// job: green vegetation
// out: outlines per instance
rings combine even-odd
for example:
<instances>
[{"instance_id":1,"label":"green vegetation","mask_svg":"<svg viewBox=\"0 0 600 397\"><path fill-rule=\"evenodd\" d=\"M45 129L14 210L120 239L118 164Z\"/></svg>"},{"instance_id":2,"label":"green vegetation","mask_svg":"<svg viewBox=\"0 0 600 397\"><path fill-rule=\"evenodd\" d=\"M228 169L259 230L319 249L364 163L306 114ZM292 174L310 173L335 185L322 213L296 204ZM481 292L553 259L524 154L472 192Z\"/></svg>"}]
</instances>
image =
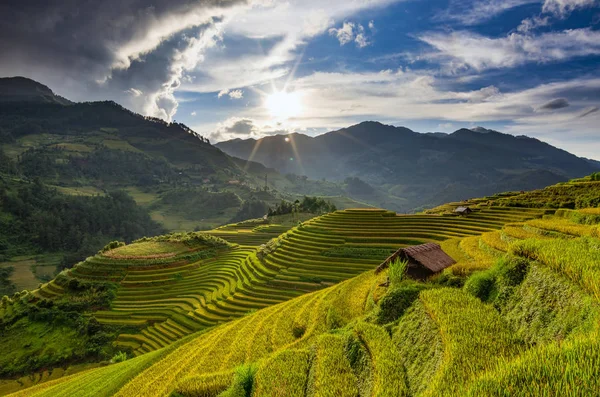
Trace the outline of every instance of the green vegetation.
<instances>
[{"instance_id":1,"label":"green vegetation","mask_svg":"<svg viewBox=\"0 0 600 397\"><path fill-rule=\"evenodd\" d=\"M274 208L268 210L268 216L289 214L294 212L318 214L333 212L338 209L333 204L318 197L309 197L305 196L302 201L296 200L294 203L283 200Z\"/></svg>"}]
</instances>

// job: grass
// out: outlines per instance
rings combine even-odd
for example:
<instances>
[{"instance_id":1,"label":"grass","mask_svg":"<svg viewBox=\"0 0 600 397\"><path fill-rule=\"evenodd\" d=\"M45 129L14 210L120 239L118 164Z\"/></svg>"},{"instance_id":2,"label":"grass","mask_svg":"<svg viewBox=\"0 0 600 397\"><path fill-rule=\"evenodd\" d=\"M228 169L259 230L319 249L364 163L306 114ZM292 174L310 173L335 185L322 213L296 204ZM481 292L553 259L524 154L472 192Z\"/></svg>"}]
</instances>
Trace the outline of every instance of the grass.
<instances>
[{"instance_id":1,"label":"grass","mask_svg":"<svg viewBox=\"0 0 600 397\"><path fill-rule=\"evenodd\" d=\"M36 264L36 260L32 258L33 259L16 260L5 262L0 262L0 267L13 267L14 269L10 279L16 286L18 291L27 290L32 290L37 288L41 282L32 269Z\"/></svg>"},{"instance_id":2,"label":"grass","mask_svg":"<svg viewBox=\"0 0 600 397\"><path fill-rule=\"evenodd\" d=\"M545 240L532 239L518 242L511 246L511 253L520 256L540 262L561 274L563 274L572 281L581 286L598 300L600 300L600 240L592 238L577 238L568 240L559 239Z\"/></svg>"},{"instance_id":3,"label":"grass","mask_svg":"<svg viewBox=\"0 0 600 397\"><path fill-rule=\"evenodd\" d=\"M161 241L150 241L146 242L142 242L128 245L114 249L104 253L104 256L117 259L144 258L169 257L187 251L187 247L182 243L176 243Z\"/></svg>"},{"instance_id":4,"label":"grass","mask_svg":"<svg viewBox=\"0 0 600 397\"><path fill-rule=\"evenodd\" d=\"M315 359L312 368L314 379L309 389L315 397L356 397L359 395L358 384L358 380L351 366L345 351L346 340L342 336L336 335L324 335L318 339L316 344Z\"/></svg>"},{"instance_id":5,"label":"grass","mask_svg":"<svg viewBox=\"0 0 600 397\"><path fill-rule=\"evenodd\" d=\"M305 395L305 390L308 379L308 374L310 366L310 352L306 350L301 350L289 349L276 354L264 362L259 368L256 377L254 394L258 396L271 397L300 397Z\"/></svg>"},{"instance_id":6,"label":"grass","mask_svg":"<svg viewBox=\"0 0 600 397\"><path fill-rule=\"evenodd\" d=\"M491 369L499 358L511 358L517 355L523 347L521 341L514 336L507 324L500 316L495 309L482 303L477 299L460 290L446 288L425 290L421 294L421 300L426 310L438 326L444 348L443 358L438 370L422 396L459 395L464 392L464 387L477 373Z\"/></svg>"},{"instance_id":7,"label":"grass","mask_svg":"<svg viewBox=\"0 0 600 397\"><path fill-rule=\"evenodd\" d=\"M562 343L556 342L531 350L510 361L499 364L497 368L491 370L475 380L464 394L470 396L549 396L564 396L569 397L597 395L600 385L600 346L596 337L583 337Z\"/></svg>"}]
</instances>

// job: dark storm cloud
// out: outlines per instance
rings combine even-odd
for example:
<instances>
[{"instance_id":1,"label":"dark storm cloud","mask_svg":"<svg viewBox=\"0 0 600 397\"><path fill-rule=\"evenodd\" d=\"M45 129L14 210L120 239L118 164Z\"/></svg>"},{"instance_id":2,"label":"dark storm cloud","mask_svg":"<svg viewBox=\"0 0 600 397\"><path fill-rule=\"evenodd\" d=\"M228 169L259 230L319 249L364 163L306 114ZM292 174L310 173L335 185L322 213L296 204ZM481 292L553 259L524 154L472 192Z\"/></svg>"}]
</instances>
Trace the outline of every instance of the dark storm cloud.
<instances>
[{"instance_id":1,"label":"dark storm cloud","mask_svg":"<svg viewBox=\"0 0 600 397\"><path fill-rule=\"evenodd\" d=\"M165 105L165 96L155 97L160 91L169 92L169 86L179 84L181 66L174 64L189 47L193 46L205 31L215 34L210 30L229 6L244 1L232 0L155 0L151 2L139 0L110 0L106 1L88 0L3 0L0 4L0 76L22 75L39 80L61 94L72 97L76 100L112 96L133 97L140 101L153 95L157 106ZM132 88L144 94L136 96L123 93ZM139 102L136 110L141 110Z\"/></svg>"},{"instance_id":2,"label":"dark storm cloud","mask_svg":"<svg viewBox=\"0 0 600 397\"><path fill-rule=\"evenodd\" d=\"M567 99L563 98L558 98L550 101L544 104L540 107L540 110L555 110L568 107L570 105Z\"/></svg>"}]
</instances>

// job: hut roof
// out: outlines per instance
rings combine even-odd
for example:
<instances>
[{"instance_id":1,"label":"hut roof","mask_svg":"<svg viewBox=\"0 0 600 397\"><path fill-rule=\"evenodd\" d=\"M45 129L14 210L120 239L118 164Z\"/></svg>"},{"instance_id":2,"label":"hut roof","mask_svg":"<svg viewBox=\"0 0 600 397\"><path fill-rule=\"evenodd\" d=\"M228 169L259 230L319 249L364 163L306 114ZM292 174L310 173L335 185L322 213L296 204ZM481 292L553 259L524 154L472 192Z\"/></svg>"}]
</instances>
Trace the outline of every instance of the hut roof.
<instances>
[{"instance_id":1,"label":"hut roof","mask_svg":"<svg viewBox=\"0 0 600 397\"><path fill-rule=\"evenodd\" d=\"M473 211L468 207L466 206L459 206L453 211L456 212L461 213Z\"/></svg>"},{"instance_id":2,"label":"hut roof","mask_svg":"<svg viewBox=\"0 0 600 397\"><path fill-rule=\"evenodd\" d=\"M435 273L440 271L457 262L446 254L438 244L432 243L427 243L425 244L402 248L397 251L389 257L376 269L376 273L378 273L389 266L392 261L399 257L402 257L413 261Z\"/></svg>"},{"instance_id":3,"label":"hut roof","mask_svg":"<svg viewBox=\"0 0 600 397\"><path fill-rule=\"evenodd\" d=\"M438 244L432 243L428 243L420 245L414 246L401 249L400 252L404 256L408 257L412 259L433 272L438 272L457 262L455 262L453 258L446 254Z\"/></svg>"}]
</instances>

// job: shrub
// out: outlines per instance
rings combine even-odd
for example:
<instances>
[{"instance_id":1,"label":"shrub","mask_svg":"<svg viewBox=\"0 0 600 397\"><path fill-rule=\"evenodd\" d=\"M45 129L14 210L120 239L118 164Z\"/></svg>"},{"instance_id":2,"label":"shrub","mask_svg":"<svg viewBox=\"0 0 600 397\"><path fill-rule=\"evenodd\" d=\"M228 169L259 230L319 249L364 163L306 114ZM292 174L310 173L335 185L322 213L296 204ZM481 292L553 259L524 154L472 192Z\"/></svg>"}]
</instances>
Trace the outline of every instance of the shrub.
<instances>
[{"instance_id":1,"label":"shrub","mask_svg":"<svg viewBox=\"0 0 600 397\"><path fill-rule=\"evenodd\" d=\"M102 248L99 252L101 254L109 251L126 245L126 243L125 242L117 241L112 241Z\"/></svg>"},{"instance_id":2,"label":"shrub","mask_svg":"<svg viewBox=\"0 0 600 397\"><path fill-rule=\"evenodd\" d=\"M127 353L125 352L120 351L114 355L110 361L112 363L119 363L127 360L128 358Z\"/></svg>"},{"instance_id":3,"label":"shrub","mask_svg":"<svg viewBox=\"0 0 600 397\"><path fill-rule=\"evenodd\" d=\"M466 282L464 286L464 290L470 294L480 299L481 301L486 302L489 300L492 294L495 290L496 285L496 273L494 268L489 270L474 273Z\"/></svg>"},{"instance_id":4,"label":"shrub","mask_svg":"<svg viewBox=\"0 0 600 397\"><path fill-rule=\"evenodd\" d=\"M386 324L394 321L402 316L418 297L421 291L429 287L423 284L412 283L414 284L403 285L389 290L384 297L380 300L376 320L378 324Z\"/></svg>"}]
</instances>

